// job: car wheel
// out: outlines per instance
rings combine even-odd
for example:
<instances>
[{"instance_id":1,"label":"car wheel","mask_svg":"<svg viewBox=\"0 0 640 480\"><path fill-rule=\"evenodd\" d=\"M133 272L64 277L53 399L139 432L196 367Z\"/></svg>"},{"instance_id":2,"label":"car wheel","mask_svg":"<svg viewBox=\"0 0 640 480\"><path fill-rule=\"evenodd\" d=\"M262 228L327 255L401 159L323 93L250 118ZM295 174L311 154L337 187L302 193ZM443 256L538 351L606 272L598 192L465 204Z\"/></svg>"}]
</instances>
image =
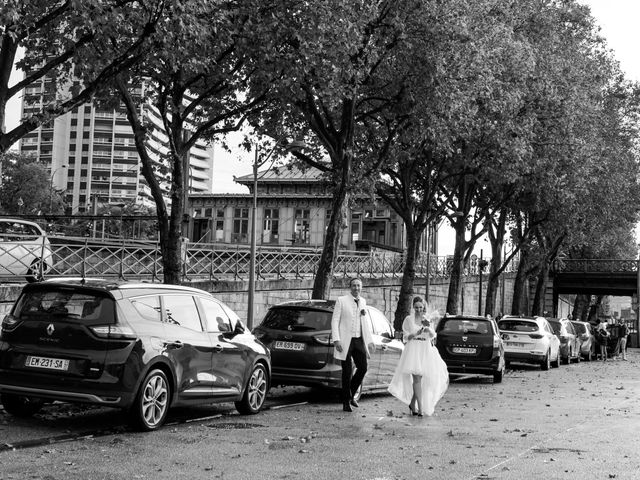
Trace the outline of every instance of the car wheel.
<instances>
[{"instance_id":1,"label":"car wheel","mask_svg":"<svg viewBox=\"0 0 640 480\"><path fill-rule=\"evenodd\" d=\"M255 414L259 412L263 406L265 401L269 386L268 375L265 367L261 364L256 364L250 376L241 401L235 403L236 408L240 414Z\"/></svg>"},{"instance_id":2,"label":"car wheel","mask_svg":"<svg viewBox=\"0 0 640 480\"><path fill-rule=\"evenodd\" d=\"M553 368L559 368L561 360L560 351L558 350L555 360L551 360L550 353L550 351L548 354L550 367Z\"/></svg>"},{"instance_id":3,"label":"car wheel","mask_svg":"<svg viewBox=\"0 0 640 480\"><path fill-rule=\"evenodd\" d=\"M493 373L493 383L500 383L502 382L505 371L505 367L504 367L500 370L498 370Z\"/></svg>"},{"instance_id":4,"label":"car wheel","mask_svg":"<svg viewBox=\"0 0 640 480\"><path fill-rule=\"evenodd\" d=\"M547 353L541 364L541 369L544 370L549 370L549 369L551 365L550 356L550 352L547 352Z\"/></svg>"},{"instance_id":5,"label":"car wheel","mask_svg":"<svg viewBox=\"0 0 640 480\"><path fill-rule=\"evenodd\" d=\"M0 398L5 410L12 415L18 417L29 417L39 412L44 404L44 400L32 397L9 394L2 394Z\"/></svg>"},{"instance_id":6,"label":"car wheel","mask_svg":"<svg viewBox=\"0 0 640 480\"><path fill-rule=\"evenodd\" d=\"M30 266L27 271L25 278L28 283L32 283L38 281L42 281L44 272L47 270L47 264L42 261L42 259L37 259L33 260ZM42 264L42 269L40 268Z\"/></svg>"},{"instance_id":7,"label":"car wheel","mask_svg":"<svg viewBox=\"0 0 640 480\"><path fill-rule=\"evenodd\" d=\"M130 413L132 422L135 426L144 431L150 431L155 430L162 426L166 419L168 413L170 401L170 389L168 380L164 372L158 369L155 369L148 373L141 385Z\"/></svg>"}]
</instances>

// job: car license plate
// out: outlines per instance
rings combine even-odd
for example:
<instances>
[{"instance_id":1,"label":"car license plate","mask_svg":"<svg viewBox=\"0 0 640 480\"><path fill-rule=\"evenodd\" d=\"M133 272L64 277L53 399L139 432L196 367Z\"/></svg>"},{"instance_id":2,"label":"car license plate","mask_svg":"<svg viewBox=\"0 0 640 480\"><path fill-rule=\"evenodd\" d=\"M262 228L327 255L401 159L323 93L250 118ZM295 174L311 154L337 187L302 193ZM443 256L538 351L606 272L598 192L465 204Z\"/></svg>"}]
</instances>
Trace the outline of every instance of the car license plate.
<instances>
[{"instance_id":1,"label":"car license plate","mask_svg":"<svg viewBox=\"0 0 640 480\"><path fill-rule=\"evenodd\" d=\"M43 357L33 356L28 356L25 363L26 367L31 367L48 369L65 371L68 370L69 364L69 360L60 359Z\"/></svg>"},{"instance_id":2,"label":"car license plate","mask_svg":"<svg viewBox=\"0 0 640 480\"><path fill-rule=\"evenodd\" d=\"M452 351L454 352L452 353L465 354L475 354L476 352L476 348L462 347L453 347Z\"/></svg>"},{"instance_id":3,"label":"car license plate","mask_svg":"<svg viewBox=\"0 0 640 480\"><path fill-rule=\"evenodd\" d=\"M286 350L303 351L305 348L305 344L303 343L298 342L276 341L274 345L276 349Z\"/></svg>"},{"instance_id":4,"label":"car license plate","mask_svg":"<svg viewBox=\"0 0 640 480\"><path fill-rule=\"evenodd\" d=\"M509 346L522 348L526 346L525 345L524 343L514 342L508 342L507 345Z\"/></svg>"}]
</instances>

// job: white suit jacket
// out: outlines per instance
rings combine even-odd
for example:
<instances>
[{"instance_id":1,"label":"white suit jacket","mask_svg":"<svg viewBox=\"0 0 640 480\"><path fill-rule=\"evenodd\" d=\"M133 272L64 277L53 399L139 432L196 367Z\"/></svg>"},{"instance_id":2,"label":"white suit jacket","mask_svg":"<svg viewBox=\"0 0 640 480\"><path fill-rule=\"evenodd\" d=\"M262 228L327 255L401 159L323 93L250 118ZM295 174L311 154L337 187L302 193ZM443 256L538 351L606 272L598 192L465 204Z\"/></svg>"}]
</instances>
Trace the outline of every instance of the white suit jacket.
<instances>
[{"instance_id":1,"label":"white suit jacket","mask_svg":"<svg viewBox=\"0 0 640 480\"><path fill-rule=\"evenodd\" d=\"M366 301L363 297L359 297L359 301L357 305L353 296L350 294L339 297L336 301L331 321L332 341L339 340L343 347L343 352L338 352L334 347L334 357L339 360L345 360L352 337L353 333L354 323L356 319L356 315L361 316L362 333L363 340L368 357L371 357L367 346L373 342L373 337L369 323L364 316L361 315L361 311L366 305Z\"/></svg>"}]
</instances>

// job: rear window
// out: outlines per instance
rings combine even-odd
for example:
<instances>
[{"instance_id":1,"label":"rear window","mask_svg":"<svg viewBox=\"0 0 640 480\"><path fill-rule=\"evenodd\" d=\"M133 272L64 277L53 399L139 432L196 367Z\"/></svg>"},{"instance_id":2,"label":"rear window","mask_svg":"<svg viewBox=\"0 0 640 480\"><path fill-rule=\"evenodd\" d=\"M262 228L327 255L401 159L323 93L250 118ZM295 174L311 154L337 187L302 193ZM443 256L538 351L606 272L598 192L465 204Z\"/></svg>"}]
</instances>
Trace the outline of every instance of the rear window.
<instances>
[{"instance_id":1,"label":"rear window","mask_svg":"<svg viewBox=\"0 0 640 480\"><path fill-rule=\"evenodd\" d=\"M461 333L470 334L468 333L477 334L485 334L492 333L491 326L488 321L463 319L442 319L443 324L440 329L441 332Z\"/></svg>"},{"instance_id":2,"label":"rear window","mask_svg":"<svg viewBox=\"0 0 640 480\"><path fill-rule=\"evenodd\" d=\"M48 289L30 291L23 294L16 303L13 313L13 317L24 320L59 320L74 321L89 325L101 325L115 323L114 302L112 298L93 293L69 289Z\"/></svg>"},{"instance_id":3,"label":"rear window","mask_svg":"<svg viewBox=\"0 0 640 480\"><path fill-rule=\"evenodd\" d=\"M330 330L332 314L326 311L299 309L271 308L262 323L262 327L279 330L302 331L311 331Z\"/></svg>"},{"instance_id":4,"label":"rear window","mask_svg":"<svg viewBox=\"0 0 640 480\"><path fill-rule=\"evenodd\" d=\"M505 320L501 320L498 325L500 330L512 331L529 332L534 332L538 331L538 325L534 322L524 320L520 319L509 319Z\"/></svg>"},{"instance_id":5,"label":"rear window","mask_svg":"<svg viewBox=\"0 0 640 480\"><path fill-rule=\"evenodd\" d=\"M582 334L586 333L586 329L585 325L578 323L572 323L577 334L581 335Z\"/></svg>"}]
</instances>

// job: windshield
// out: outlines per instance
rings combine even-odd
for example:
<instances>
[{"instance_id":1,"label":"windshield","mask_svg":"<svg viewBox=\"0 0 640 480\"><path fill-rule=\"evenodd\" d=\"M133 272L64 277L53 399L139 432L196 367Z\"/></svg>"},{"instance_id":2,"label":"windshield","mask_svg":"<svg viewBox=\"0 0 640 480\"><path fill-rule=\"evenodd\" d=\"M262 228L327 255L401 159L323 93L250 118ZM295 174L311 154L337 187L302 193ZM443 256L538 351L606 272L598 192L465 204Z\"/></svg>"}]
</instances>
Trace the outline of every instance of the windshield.
<instances>
[{"instance_id":1,"label":"windshield","mask_svg":"<svg viewBox=\"0 0 640 480\"><path fill-rule=\"evenodd\" d=\"M573 323L574 329L575 329L577 334L582 334L586 333L586 327L582 324L577 323Z\"/></svg>"},{"instance_id":2,"label":"windshield","mask_svg":"<svg viewBox=\"0 0 640 480\"><path fill-rule=\"evenodd\" d=\"M75 289L43 289L30 291L21 295L13 311L13 317L25 320L56 320L75 321L89 325L102 325L115 323L114 302L112 298L89 292L79 291Z\"/></svg>"},{"instance_id":3,"label":"windshield","mask_svg":"<svg viewBox=\"0 0 640 480\"><path fill-rule=\"evenodd\" d=\"M272 308L267 314L262 324L263 327L278 330L301 331L310 331L331 330L331 321L332 313L325 311L300 309L296 308Z\"/></svg>"}]
</instances>

